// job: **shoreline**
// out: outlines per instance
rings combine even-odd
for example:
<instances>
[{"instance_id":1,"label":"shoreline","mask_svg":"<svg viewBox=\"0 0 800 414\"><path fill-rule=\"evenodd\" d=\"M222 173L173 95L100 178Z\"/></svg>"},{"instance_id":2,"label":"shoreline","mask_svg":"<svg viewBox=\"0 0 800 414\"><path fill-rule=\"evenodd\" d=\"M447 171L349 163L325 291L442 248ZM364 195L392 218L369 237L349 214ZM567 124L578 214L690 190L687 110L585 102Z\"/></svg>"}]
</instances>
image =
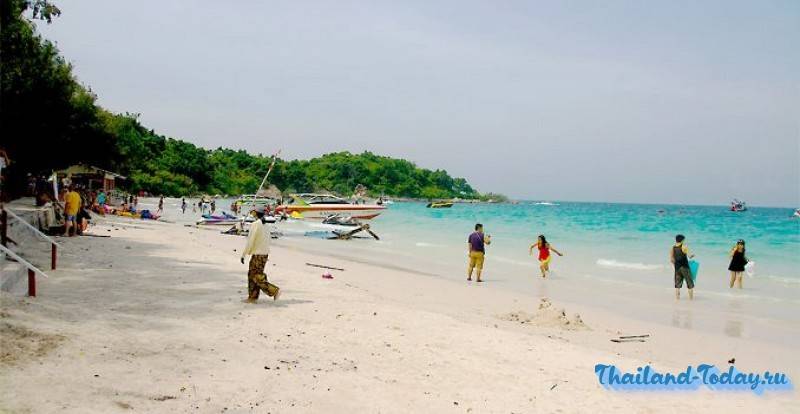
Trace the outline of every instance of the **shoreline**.
<instances>
[{"instance_id":1,"label":"shoreline","mask_svg":"<svg viewBox=\"0 0 800 414\"><path fill-rule=\"evenodd\" d=\"M385 412L434 411L472 412L587 411L599 403L629 412L697 411L708 409L792 411L796 394L768 391L766 396L708 391L666 393L654 401L649 394L607 391L599 385L593 371L594 363L613 364L628 371L648 363L662 371L680 372L690 365L713 363L723 367L734 356L741 371L782 370L794 379L800 370L792 348L748 338L733 338L641 321L582 304L551 298L554 314L540 312L541 296L509 291L492 284L469 284L375 262L365 263L297 248L293 239L274 243L270 264L270 279L284 290L279 302L262 299L257 305L242 304L246 289L246 266L240 265L235 249L241 249L244 239L172 223L138 222L113 217L100 219L90 232L110 234L112 238L65 238L60 268L40 284L39 298L18 298L2 293L2 323L39 334L50 348L42 352L22 352L15 361L0 365L0 408L16 411L109 412L119 410L221 412L258 410L343 412L368 408ZM327 282L306 261L345 268ZM651 334L645 343L612 343L610 337ZM558 316L562 307L571 326ZM39 393L44 388L52 390L46 398ZM530 315L532 323L519 323ZM574 323L577 312L582 323Z\"/></svg>"}]
</instances>

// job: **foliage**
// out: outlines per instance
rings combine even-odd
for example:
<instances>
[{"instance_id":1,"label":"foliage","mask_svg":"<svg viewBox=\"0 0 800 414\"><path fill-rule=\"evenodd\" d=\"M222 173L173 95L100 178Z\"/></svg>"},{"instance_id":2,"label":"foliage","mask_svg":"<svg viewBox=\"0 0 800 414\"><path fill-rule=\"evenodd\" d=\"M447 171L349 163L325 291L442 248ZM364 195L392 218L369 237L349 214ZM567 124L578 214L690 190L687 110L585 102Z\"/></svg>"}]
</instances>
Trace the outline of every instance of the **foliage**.
<instances>
[{"instance_id":1,"label":"foliage","mask_svg":"<svg viewBox=\"0 0 800 414\"><path fill-rule=\"evenodd\" d=\"M30 21L22 15L31 6L35 13L34 17L47 20L58 14L56 9L41 1L3 0L0 4L0 98L0 124L3 132L2 145L12 160L3 185L13 192L25 186L26 173L66 167L77 159L93 164L99 164L113 149L113 137L107 134L102 127L94 95L75 80L71 72L71 68L59 54L55 46L38 35Z\"/></svg>"},{"instance_id":2,"label":"foliage","mask_svg":"<svg viewBox=\"0 0 800 414\"><path fill-rule=\"evenodd\" d=\"M510 201L508 197L502 194L494 193L489 192L491 193L486 193L482 194L477 198L481 200L482 201L505 202L506 202Z\"/></svg>"},{"instance_id":3,"label":"foliage","mask_svg":"<svg viewBox=\"0 0 800 414\"><path fill-rule=\"evenodd\" d=\"M230 194L254 193L272 162L269 157L223 148L208 150L184 141L162 136L140 124L137 113L113 114L98 106L94 94L74 79L71 67L59 54L55 46L37 34L31 21L24 16L30 12L30 18L49 22L61 13L58 8L46 0L3 0L2 5L2 45L0 113L4 137L0 147L5 149L12 160L4 190L18 194L24 187L27 173L47 173L79 162L117 171L129 178L124 185L130 190L175 196L197 193ZM348 197L358 185L365 186L369 194L436 199L445 198L480 198L479 194L462 178L453 178L446 171L422 169L408 161L367 153L338 152L307 160L277 160L269 182L288 192L332 191Z\"/></svg>"}]
</instances>

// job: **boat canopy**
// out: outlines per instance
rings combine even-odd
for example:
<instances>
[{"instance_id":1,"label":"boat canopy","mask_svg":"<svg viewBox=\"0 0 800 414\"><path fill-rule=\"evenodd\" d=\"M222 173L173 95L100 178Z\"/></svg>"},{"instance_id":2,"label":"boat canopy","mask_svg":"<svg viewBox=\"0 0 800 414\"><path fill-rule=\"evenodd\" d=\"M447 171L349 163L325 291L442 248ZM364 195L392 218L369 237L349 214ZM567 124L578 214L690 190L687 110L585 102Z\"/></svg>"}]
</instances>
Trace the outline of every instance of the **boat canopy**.
<instances>
[{"instance_id":1,"label":"boat canopy","mask_svg":"<svg viewBox=\"0 0 800 414\"><path fill-rule=\"evenodd\" d=\"M344 199L338 197L331 194L322 194L304 193L302 194L295 194L291 195L292 200L293 200L292 204L306 205L325 204L352 204Z\"/></svg>"}]
</instances>

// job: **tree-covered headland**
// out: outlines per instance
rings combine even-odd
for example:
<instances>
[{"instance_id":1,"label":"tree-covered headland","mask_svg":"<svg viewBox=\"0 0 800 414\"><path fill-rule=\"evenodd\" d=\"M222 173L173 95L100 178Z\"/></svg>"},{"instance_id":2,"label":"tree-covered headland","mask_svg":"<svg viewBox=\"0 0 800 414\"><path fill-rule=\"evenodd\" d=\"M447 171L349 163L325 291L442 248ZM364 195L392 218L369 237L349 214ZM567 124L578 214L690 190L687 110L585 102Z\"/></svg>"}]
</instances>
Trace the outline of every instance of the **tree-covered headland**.
<instances>
[{"instance_id":1,"label":"tree-covered headland","mask_svg":"<svg viewBox=\"0 0 800 414\"><path fill-rule=\"evenodd\" d=\"M233 195L254 192L269 167L271 157L228 148L206 149L185 141L161 135L141 124L136 114L114 114L100 107L92 90L75 79L71 66L52 43L37 33L33 19L51 23L62 11L48 0L2 0L0 8L0 125L2 132L0 147L12 162L4 171L3 194L8 197L24 192L28 174L45 174L78 163L88 164L118 172L129 178L122 184L128 190L175 196L204 193ZM462 178L453 178L446 171L419 168L413 162L368 153L337 152L306 160L277 160L269 182L285 192L333 191L348 196L358 184L365 186L370 194L419 198L454 198L476 199L483 197Z\"/></svg>"}]
</instances>

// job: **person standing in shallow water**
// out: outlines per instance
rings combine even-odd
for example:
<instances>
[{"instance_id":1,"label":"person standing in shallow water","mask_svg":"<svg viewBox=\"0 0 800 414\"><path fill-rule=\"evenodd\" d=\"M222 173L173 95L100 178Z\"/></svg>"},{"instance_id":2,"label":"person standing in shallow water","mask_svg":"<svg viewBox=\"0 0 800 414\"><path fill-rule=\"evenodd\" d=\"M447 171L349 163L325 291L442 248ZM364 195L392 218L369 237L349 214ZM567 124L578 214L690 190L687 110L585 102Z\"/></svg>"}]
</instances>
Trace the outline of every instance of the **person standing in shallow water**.
<instances>
[{"instance_id":1,"label":"person standing in shallow water","mask_svg":"<svg viewBox=\"0 0 800 414\"><path fill-rule=\"evenodd\" d=\"M680 300L680 290L683 286L683 282L686 281L689 299L692 300L693 296L694 282L691 276L691 272L688 259L694 257L694 255L690 253L688 247L684 244L685 236L680 234L675 237L676 242L670 250L670 260L674 265L674 283L676 291L675 292L676 299Z\"/></svg>"},{"instance_id":2,"label":"person standing in shallow water","mask_svg":"<svg viewBox=\"0 0 800 414\"><path fill-rule=\"evenodd\" d=\"M485 255L485 245L491 244L491 236L489 235L484 236L482 224L478 223L475 226L475 230L468 238L468 256L469 258L467 276L467 280L471 282L473 270L476 269L476 282L482 282L481 276Z\"/></svg>"},{"instance_id":3,"label":"person standing in shallow water","mask_svg":"<svg viewBox=\"0 0 800 414\"><path fill-rule=\"evenodd\" d=\"M246 255L251 255L248 273L248 294L247 303L256 303L259 297L260 291L264 291L269 296L277 300L280 294L280 289L275 285L268 282L265 272L265 268L270 251L270 243L271 235L268 227L264 225L264 215L253 211L251 214L257 219L250 224L248 234L247 242L240 259L242 264L244 264Z\"/></svg>"},{"instance_id":4,"label":"person standing in shallow water","mask_svg":"<svg viewBox=\"0 0 800 414\"><path fill-rule=\"evenodd\" d=\"M536 243L530 246L529 250L529 254L533 256L533 249L536 248L539 250L539 254L538 259L540 263L540 269L542 276L542 278L546 278L546 275L549 270L549 264L552 258L550 252L551 250L560 256L564 255L558 251L552 246L548 243L544 235L539 235Z\"/></svg>"},{"instance_id":5,"label":"person standing in shallow water","mask_svg":"<svg viewBox=\"0 0 800 414\"><path fill-rule=\"evenodd\" d=\"M742 289L743 274L748 260L745 255L745 241L740 239L730 252L731 260L728 270L731 272L730 284L730 288L733 288L735 283L739 289Z\"/></svg>"}]
</instances>

